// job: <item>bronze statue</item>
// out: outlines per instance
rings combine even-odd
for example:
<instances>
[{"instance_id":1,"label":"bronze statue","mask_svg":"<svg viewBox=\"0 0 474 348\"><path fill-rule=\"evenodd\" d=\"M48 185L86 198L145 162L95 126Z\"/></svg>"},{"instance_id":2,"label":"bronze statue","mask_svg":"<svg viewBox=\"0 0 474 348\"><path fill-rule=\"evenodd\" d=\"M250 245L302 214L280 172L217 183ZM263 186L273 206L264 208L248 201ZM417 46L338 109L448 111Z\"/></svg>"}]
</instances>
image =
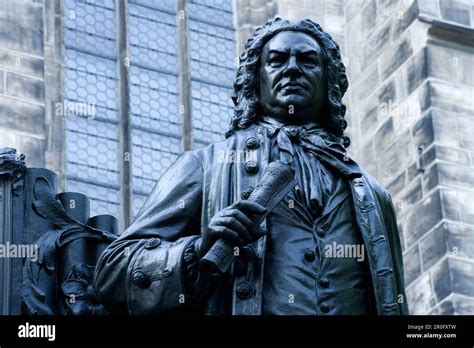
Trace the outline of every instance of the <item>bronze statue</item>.
<instances>
[{"instance_id":1,"label":"bronze statue","mask_svg":"<svg viewBox=\"0 0 474 348\"><path fill-rule=\"evenodd\" d=\"M341 101L348 84L338 45L319 25L309 19L294 23L275 17L256 30L245 46L235 80L233 97L235 112L224 141L182 154L160 179L132 225L104 251L98 263L95 278L98 297L107 309L125 309L131 314L190 313L248 315L368 315L392 315L407 314L401 250L393 206L389 194L346 154L350 139L343 134L346 127L345 108ZM271 163L288 165L294 174L294 184L270 209L251 197L256 187L263 188L263 193L279 185L260 180ZM219 243L229 244L233 253L229 267L220 267L221 272L210 271L202 261L210 252L221 257L226 248L211 248Z\"/></svg>"}]
</instances>

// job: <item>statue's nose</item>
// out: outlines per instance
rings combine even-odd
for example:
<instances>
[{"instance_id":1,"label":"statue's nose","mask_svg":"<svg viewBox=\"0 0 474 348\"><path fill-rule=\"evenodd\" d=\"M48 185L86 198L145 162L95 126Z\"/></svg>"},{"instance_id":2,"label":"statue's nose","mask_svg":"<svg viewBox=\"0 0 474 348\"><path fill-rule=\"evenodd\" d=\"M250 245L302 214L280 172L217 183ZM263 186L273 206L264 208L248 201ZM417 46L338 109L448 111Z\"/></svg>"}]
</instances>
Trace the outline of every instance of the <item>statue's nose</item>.
<instances>
[{"instance_id":1,"label":"statue's nose","mask_svg":"<svg viewBox=\"0 0 474 348\"><path fill-rule=\"evenodd\" d=\"M301 75L301 71L297 61L296 56L292 55L290 55L288 62L283 73L284 76L292 76L297 75L297 76Z\"/></svg>"}]
</instances>

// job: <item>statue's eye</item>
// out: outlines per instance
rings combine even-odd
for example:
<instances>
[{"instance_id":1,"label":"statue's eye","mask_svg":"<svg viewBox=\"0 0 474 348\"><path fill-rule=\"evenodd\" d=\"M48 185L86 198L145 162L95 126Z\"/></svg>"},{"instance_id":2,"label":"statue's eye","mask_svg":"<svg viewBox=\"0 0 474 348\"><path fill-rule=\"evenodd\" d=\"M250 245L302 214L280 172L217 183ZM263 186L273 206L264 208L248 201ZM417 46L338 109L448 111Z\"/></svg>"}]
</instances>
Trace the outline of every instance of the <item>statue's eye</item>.
<instances>
[{"instance_id":1,"label":"statue's eye","mask_svg":"<svg viewBox=\"0 0 474 348\"><path fill-rule=\"evenodd\" d=\"M276 66L274 67L281 66L285 61L285 57L282 55L273 55L269 57L269 61L268 61L271 66Z\"/></svg>"},{"instance_id":2,"label":"statue's eye","mask_svg":"<svg viewBox=\"0 0 474 348\"><path fill-rule=\"evenodd\" d=\"M318 62L316 57L308 56L303 56L300 58L300 62L306 66L309 67L314 67L318 65Z\"/></svg>"}]
</instances>

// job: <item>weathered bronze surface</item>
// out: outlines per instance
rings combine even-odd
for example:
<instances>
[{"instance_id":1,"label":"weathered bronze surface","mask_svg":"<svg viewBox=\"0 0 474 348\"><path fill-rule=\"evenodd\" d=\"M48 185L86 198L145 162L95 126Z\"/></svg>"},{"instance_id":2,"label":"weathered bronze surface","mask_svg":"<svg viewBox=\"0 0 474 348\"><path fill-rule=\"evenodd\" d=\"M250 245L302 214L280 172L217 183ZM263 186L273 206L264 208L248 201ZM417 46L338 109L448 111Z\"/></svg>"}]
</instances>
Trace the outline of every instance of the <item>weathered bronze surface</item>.
<instances>
[{"instance_id":1,"label":"weathered bronze surface","mask_svg":"<svg viewBox=\"0 0 474 348\"><path fill-rule=\"evenodd\" d=\"M123 309L132 314L188 313L250 315L281 314L296 315L367 314L390 315L407 314L400 241L390 195L345 152L350 139L343 134L347 125L342 100L348 84L338 45L319 25L308 19L294 24L276 17L256 30L240 56L240 64L234 86L235 113L224 141L182 154L160 179L132 225L102 253L97 266L95 282L99 298L107 310ZM295 186L271 211L249 198L270 164L278 160L288 165L294 170ZM231 267L222 267L223 272L209 272L200 261L217 241L225 241L234 252ZM217 257L221 249L214 248Z\"/></svg>"}]
</instances>

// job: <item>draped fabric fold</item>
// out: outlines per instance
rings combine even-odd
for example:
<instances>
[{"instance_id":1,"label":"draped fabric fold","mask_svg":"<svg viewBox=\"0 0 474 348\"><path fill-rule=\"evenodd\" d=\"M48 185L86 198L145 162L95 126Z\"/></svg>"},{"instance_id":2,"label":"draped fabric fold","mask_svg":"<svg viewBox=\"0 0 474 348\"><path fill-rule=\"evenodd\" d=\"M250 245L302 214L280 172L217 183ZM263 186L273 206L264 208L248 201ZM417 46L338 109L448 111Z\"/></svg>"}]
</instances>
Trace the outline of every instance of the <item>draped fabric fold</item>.
<instances>
[{"instance_id":1,"label":"draped fabric fold","mask_svg":"<svg viewBox=\"0 0 474 348\"><path fill-rule=\"evenodd\" d=\"M313 216L318 216L324 208L336 182L342 178L349 180L362 176L362 172L356 162L348 156L343 145L339 143L337 138L315 123L302 126L285 125L269 117L263 117L259 125L266 128L273 141L272 150L273 155L286 163L290 163L295 170L295 177L298 183L295 191L296 198L310 208Z\"/></svg>"}]
</instances>

